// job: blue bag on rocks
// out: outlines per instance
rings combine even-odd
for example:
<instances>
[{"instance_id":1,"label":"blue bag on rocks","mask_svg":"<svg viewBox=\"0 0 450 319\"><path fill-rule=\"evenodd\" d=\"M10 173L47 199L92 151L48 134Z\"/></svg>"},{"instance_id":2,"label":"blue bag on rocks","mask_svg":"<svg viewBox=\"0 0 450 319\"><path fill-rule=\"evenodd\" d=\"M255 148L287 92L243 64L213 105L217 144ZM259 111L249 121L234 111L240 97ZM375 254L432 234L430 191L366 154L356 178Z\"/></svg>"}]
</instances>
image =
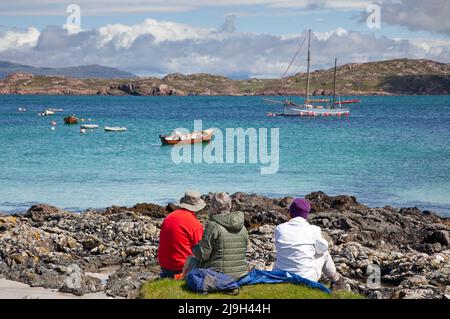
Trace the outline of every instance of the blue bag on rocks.
<instances>
[{"instance_id":1,"label":"blue bag on rocks","mask_svg":"<svg viewBox=\"0 0 450 319\"><path fill-rule=\"evenodd\" d=\"M186 282L189 289L195 292L202 293L206 294L212 292L233 292L239 289L238 285L232 276L217 272L211 269L204 269L198 268L190 271L186 278Z\"/></svg>"}]
</instances>

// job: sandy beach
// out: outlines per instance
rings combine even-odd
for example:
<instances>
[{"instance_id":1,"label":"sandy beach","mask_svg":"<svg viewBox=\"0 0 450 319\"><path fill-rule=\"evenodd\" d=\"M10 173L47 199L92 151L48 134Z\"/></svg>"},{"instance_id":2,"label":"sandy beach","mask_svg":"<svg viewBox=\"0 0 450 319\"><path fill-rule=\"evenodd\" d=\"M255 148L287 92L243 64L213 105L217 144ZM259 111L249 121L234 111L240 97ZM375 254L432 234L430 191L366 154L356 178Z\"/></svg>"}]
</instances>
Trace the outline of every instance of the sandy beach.
<instances>
[{"instance_id":1,"label":"sandy beach","mask_svg":"<svg viewBox=\"0 0 450 319\"><path fill-rule=\"evenodd\" d=\"M112 297L103 292L90 293L79 296L69 293L60 292L56 289L52 289L40 287L32 287L26 284L0 277L0 299L116 299L121 297ZM87 272L86 275L100 279L102 284L106 286L107 279L116 269L114 267L102 269L100 273L91 273Z\"/></svg>"},{"instance_id":2,"label":"sandy beach","mask_svg":"<svg viewBox=\"0 0 450 319\"><path fill-rule=\"evenodd\" d=\"M86 294L82 296L78 296L68 293L63 293L56 290L43 288L39 287L30 287L29 285L14 281L8 280L4 278L0 278L0 299L111 299L104 293L96 293Z\"/></svg>"}]
</instances>

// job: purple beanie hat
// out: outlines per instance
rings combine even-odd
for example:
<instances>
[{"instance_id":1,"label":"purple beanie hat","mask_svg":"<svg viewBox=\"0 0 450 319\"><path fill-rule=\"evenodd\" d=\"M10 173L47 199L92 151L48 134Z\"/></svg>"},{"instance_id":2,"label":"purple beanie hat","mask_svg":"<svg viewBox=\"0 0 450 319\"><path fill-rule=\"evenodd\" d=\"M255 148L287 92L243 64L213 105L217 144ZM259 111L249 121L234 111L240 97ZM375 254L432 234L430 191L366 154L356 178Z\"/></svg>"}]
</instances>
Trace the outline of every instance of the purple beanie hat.
<instances>
[{"instance_id":1,"label":"purple beanie hat","mask_svg":"<svg viewBox=\"0 0 450 319\"><path fill-rule=\"evenodd\" d=\"M300 217L304 217L302 218L307 219L310 211L311 209L310 203L305 199L300 198L296 198L292 203L289 208L289 210L291 218Z\"/></svg>"}]
</instances>

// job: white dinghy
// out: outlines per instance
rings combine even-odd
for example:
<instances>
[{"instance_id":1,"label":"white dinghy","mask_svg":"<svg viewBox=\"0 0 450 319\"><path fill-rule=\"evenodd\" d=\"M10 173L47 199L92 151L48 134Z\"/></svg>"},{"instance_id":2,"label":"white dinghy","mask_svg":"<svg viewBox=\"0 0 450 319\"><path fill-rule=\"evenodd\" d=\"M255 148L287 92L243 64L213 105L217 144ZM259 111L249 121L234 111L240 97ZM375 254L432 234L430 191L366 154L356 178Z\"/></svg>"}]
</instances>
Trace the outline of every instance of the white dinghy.
<instances>
[{"instance_id":1,"label":"white dinghy","mask_svg":"<svg viewBox=\"0 0 450 319\"><path fill-rule=\"evenodd\" d=\"M79 127L82 129L98 129L99 127L99 125L95 124L84 124Z\"/></svg>"},{"instance_id":2,"label":"white dinghy","mask_svg":"<svg viewBox=\"0 0 450 319\"><path fill-rule=\"evenodd\" d=\"M105 131L112 132L120 132L125 131L128 129L125 127L110 127L106 126L104 129Z\"/></svg>"}]
</instances>

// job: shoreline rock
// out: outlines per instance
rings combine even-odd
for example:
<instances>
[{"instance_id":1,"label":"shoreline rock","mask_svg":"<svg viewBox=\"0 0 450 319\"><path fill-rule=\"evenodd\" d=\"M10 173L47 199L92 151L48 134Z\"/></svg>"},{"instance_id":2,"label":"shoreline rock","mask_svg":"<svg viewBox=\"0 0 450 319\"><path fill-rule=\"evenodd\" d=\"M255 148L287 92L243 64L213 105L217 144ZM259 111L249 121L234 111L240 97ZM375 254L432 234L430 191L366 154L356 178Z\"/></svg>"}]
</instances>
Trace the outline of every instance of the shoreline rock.
<instances>
[{"instance_id":1,"label":"shoreline rock","mask_svg":"<svg viewBox=\"0 0 450 319\"><path fill-rule=\"evenodd\" d=\"M95 292L105 292L111 296L135 298L141 283L157 278L159 273L157 258L159 231L163 218L177 207L173 204L162 206L154 204L141 203L129 208L112 206L100 211L88 211L77 213L66 212L53 206L41 204L33 206L24 214L0 216L0 276L36 287L50 288L79 295ZM329 196L320 191L306 195L312 204L311 223L321 227L324 235L330 241L330 251L338 269L348 282L352 290L371 298L448 298L450 289L450 220L416 208L370 208L359 203L355 197L346 195ZM247 256L250 266L264 269L270 268L275 259L273 232L275 226L288 220L287 209L293 198L271 199L260 195L240 193L232 194L233 209L243 211L250 238ZM106 267L117 267L116 271L110 275L106 283L87 274L99 272ZM199 219L205 224L211 196L207 194L203 196L208 206L199 214ZM370 282L374 272L379 271L379 286Z\"/></svg>"}]
</instances>

